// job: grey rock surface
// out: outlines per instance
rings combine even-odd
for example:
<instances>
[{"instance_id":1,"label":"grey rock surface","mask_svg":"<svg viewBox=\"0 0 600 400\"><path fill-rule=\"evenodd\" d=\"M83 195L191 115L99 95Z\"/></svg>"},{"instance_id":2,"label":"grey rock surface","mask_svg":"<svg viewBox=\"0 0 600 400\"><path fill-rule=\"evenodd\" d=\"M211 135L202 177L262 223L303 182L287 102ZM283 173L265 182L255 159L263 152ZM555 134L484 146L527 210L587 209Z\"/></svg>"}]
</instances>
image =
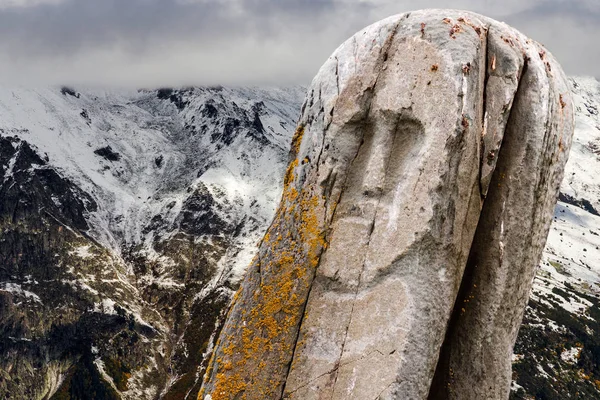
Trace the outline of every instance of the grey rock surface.
<instances>
[{"instance_id":1,"label":"grey rock surface","mask_svg":"<svg viewBox=\"0 0 600 400\"><path fill-rule=\"evenodd\" d=\"M505 131L500 154L478 225L462 285L439 364L435 383L432 387L430 399L505 399L509 397L512 372L511 364L513 348L528 300L533 280L547 237L574 129L572 103L567 81L555 60L538 44L525 41L526 67L521 77Z\"/></svg>"},{"instance_id":2,"label":"grey rock surface","mask_svg":"<svg viewBox=\"0 0 600 400\"><path fill-rule=\"evenodd\" d=\"M535 268L545 241L573 131L573 111L568 89L559 66L540 46L504 24L466 11L427 10L394 16L367 27L340 46L322 67L309 88L292 151L282 203L232 308L215 349L199 398L216 400L245 398L346 399L507 398L510 381L510 356ZM462 304L465 285L477 285L477 300L469 289L469 313Z\"/></svg>"}]
</instances>

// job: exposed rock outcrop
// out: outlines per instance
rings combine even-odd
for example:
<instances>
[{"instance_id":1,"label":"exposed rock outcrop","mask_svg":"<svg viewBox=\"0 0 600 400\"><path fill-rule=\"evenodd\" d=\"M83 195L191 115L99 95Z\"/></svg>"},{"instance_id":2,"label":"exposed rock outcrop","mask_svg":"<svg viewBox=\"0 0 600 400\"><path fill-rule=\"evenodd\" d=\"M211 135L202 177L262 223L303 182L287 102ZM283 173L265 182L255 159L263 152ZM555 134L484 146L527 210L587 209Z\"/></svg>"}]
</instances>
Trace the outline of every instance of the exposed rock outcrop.
<instances>
[{"instance_id":1,"label":"exposed rock outcrop","mask_svg":"<svg viewBox=\"0 0 600 400\"><path fill-rule=\"evenodd\" d=\"M573 132L573 105L562 69L542 47L506 25L466 11L427 10L391 17L364 29L339 47L323 66L311 84L294 141L281 204L240 289L214 351L199 398L212 399L378 399L482 399L507 398L510 385L510 357L535 270L545 242Z\"/></svg>"}]
</instances>

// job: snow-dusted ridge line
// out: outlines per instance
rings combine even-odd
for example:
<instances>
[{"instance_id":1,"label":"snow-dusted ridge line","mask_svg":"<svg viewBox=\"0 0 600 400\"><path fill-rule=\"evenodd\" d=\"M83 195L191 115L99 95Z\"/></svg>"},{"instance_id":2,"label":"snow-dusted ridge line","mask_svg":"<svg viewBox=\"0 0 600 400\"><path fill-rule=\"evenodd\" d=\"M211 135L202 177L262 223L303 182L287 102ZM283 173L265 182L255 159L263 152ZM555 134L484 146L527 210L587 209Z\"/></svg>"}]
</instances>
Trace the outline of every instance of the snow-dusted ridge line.
<instances>
[{"instance_id":1,"label":"snow-dusted ridge line","mask_svg":"<svg viewBox=\"0 0 600 400\"><path fill-rule=\"evenodd\" d=\"M555 285L564 286L564 282L579 286L586 282L589 286L586 291L600 296L600 217L579 206L558 201L555 211L555 215L541 263L539 276L534 283L534 293L546 290L546 286L541 283L543 279L551 281ZM600 170L600 153L597 146L600 146L600 82L590 77L570 78L576 110L576 127L571 152L565 170L565 177L561 186L561 192L577 200L586 200L596 211L600 206L600 180L597 175Z\"/></svg>"},{"instance_id":2,"label":"snow-dusted ridge line","mask_svg":"<svg viewBox=\"0 0 600 400\"><path fill-rule=\"evenodd\" d=\"M182 203L189 197L186 188L203 183L211 193L234 205L238 212L263 220L271 218L280 194L281 153L287 152L290 133L294 128L298 105L304 94L304 88L272 89L244 88L192 88L177 94L186 107L179 111L176 102L164 102L157 98L157 91L105 91L76 89L77 97L61 92L60 88L0 90L0 128L3 136L15 134L48 157L50 165L91 195L98 204L98 211L90 213L88 220L91 226L90 235L119 255L125 245L129 246L148 242L148 237L142 231L154 215L164 215L169 222L174 222ZM210 137L214 129L227 128L228 118L235 122L241 113L258 115L267 137L266 144L259 146L250 145L247 137L234 137L226 146ZM93 152L107 147L119 157L118 161L104 158ZM250 262L247 255L239 261L240 265ZM215 110L219 115L211 115L207 110ZM152 256L152 248L146 245L148 253Z\"/></svg>"}]
</instances>

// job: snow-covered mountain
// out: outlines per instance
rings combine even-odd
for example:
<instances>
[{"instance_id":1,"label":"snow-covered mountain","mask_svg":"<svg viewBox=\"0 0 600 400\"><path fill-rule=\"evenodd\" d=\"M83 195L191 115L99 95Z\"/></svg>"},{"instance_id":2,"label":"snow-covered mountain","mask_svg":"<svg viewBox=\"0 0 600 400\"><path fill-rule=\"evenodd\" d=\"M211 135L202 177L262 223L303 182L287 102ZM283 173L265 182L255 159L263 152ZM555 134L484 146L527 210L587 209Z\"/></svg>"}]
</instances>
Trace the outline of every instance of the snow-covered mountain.
<instances>
[{"instance_id":1,"label":"snow-covered mountain","mask_svg":"<svg viewBox=\"0 0 600 400\"><path fill-rule=\"evenodd\" d=\"M271 219L280 196L288 149L305 89L261 89L196 88L125 92L72 89L67 87L41 90L0 89L0 259L0 333L0 398L82 398L78 394L96 392L94 398L195 398L204 355L241 275Z\"/></svg>"},{"instance_id":2,"label":"snow-covered mountain","mask_svg":"<svg viewBox=\"0 0 600 400\"><path fill-rule=\"evenodd\" d=\"M196 399L206 360L235 288L271 219L279 199L290 142L304 94L304 88L268 89L193 88L128 91L105 91L66 87L36 90L0 88L0 398L15 399L177 399ZM600 398L600 115L600 83L588 77L572 80L577 109L577 125L573 147L547 245L515 351L513 399Z\"/></svg>"}]
</instances>

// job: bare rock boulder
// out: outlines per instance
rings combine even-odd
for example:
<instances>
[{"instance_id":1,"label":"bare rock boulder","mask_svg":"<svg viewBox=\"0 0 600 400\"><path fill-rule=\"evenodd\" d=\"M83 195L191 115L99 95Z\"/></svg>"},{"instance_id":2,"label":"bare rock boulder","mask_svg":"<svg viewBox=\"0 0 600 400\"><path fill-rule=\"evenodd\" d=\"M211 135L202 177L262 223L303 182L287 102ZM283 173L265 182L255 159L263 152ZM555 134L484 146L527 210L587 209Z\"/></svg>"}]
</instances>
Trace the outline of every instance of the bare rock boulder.
<instances>
[{"instance_id":1,"label":"bare rock boulder","mask_svg":"<svg viewBox=\"0 0 600 400\"><path fill-rule=\"evenodd\" d=\"M321 68L309 89L293 144L280 207L238 294L216 344L199 399L506 399L509 393L511 352L547 233L573 134L573 107L564 75L550 54L539 45L504 24L466 11L428 10L394 16L367 27L340 46Z\"/></svg>"}]
</instances>

